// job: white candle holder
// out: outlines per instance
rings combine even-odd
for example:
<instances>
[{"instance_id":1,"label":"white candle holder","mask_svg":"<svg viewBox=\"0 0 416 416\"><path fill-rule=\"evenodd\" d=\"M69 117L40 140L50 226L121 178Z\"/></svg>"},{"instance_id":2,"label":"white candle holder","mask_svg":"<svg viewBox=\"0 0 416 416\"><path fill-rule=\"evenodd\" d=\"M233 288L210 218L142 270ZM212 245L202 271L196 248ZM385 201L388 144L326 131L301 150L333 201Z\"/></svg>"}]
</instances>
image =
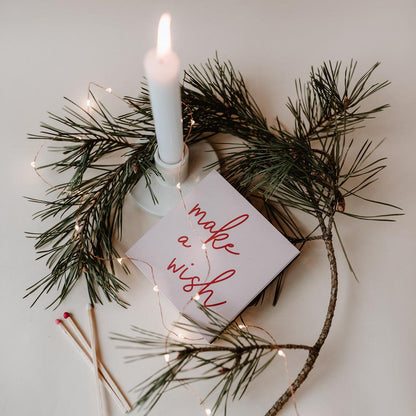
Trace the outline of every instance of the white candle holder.
<instances>
[{"instance_id":1,"label":"white candle holder","mask_svg":"<svg viewBox=\"0 0 416 416\"><path fill-rule=\"evenodd\" d=\"M131 194L135 201L141 208L150 213L159 216L164 216L175 206L180 202L180 193L177 187L180 172L180 184L182 192L184 196L210 172L206 167L219 160L212 146L207 141L202 141L194 144L189 147L185 145L185 154L181 162L174 164L167 164L161 160L157 150L155 154L155 166L164 178L159 177L152 172L150 175L150 182L152 190L157 199L158 203L154 203L146 182L144 176L140 179L136 186L132 189Z\"/></svg>"}]
</instances>

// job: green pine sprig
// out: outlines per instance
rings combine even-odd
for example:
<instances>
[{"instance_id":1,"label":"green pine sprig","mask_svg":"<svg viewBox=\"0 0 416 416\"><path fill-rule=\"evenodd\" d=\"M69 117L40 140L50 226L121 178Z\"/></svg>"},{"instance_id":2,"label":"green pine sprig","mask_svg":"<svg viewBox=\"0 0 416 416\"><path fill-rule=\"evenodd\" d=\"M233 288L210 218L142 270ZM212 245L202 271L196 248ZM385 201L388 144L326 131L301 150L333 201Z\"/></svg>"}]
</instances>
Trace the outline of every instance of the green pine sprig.
<instances>
[{"instance_id":1,"label":"green pine sprig","mask_svg":"<svg viewBox=\"0 0 416 416\"><path fill-rule=\"evenodd\" d=\"M45 207L34 215L35 219L55 221L54 225L41 233L27 233L36 240L35 246L40 258L46 258L46 264L50 269L50 273L28 289L26 296L36 294L35 302L44 294L57 289L59 294L49 306L60 304L79 280L83 277L87 284L89 297L92 302L102 302L102 294L109 300L125 305L119 295L120 291L126 290L127 286L116 274L116 259L121 257L113 243L113 236L121 238L122 210L125 198L137 182L139 178L143 176L148 179L151 171L155 171L153 157L156 145L152 123L148 115L136 112L135 120L121 124L90 91L93 103L90 113L70 100L65 108L65 116L49 115L55 124L42 124L42 132L38 135L31 135L30 139L40 139L58 145L52 149L62 156L59 160L37 168L42 172L47 168L59 174L69 174L70 179L49 189L50 200L27 198L32 201ZM117 154L119 158L115 164L108 163L108 156ZM124 272L129 272L124 262L122 266Z\"/></svg>"},{"instance_id":2,"label":"green pine sprig","mask_svg":"<svg viewBox=\"0 0 416 416\"><path fill-rule=\"evenodd\" d=\"M143 329L135 328L136 336L120 336L116 338L146 351L129 358L139 360L168 353L172 358L171 364L136 386L138 406L150 411L167 390L185 383L192 383L202 380L214 380L214 388L207 396L214 399L214 411L227 404L230 399L240 398L252 382L271 362L278 348L307 350L308 355L305 364L293 382L271 407L266 416L277 414L308 376L330 331L337 301L338 275L333 230L339 239L343 253L348 256L334 218L343 214L353 219L392 221L401 213L398 206L368 198L364 193L380 176L386 165L385 157L374 157L379 145L369 139L361 140L359 135L366 122L387 108L387 104L367 108L366 101L390 83L386 82L369 82L378 64L357 76L357 64L352 62L344 68L341 63L325 63L316 69L311 68L309 80L295 83L296 97L288 100L287 106L293 120L291 127L285 127L278 117L270 125L250 93L241 74L236 71L230 62L221 62L217 56L201 66L192 66L186 71L182 88L183 112L185 136L192 117L195 122L189 139L190 143L223 134L239 137L240 143L226 144L220 162L222 174L275 224L290 241L302 248L309 243L321 241L325 245L330 271L330 294L327 312L320 334L312 346L288 344L278 346L231 323L223 333L218 329L225 324L218 315L210 315L212 326L201 328L218 338L220 345L205 346L183 343ZM40 258L45 258L51 273L29 288L26 296L36 295L34 303L45 293L55 290L59 293L51 305L60 305L80 278L86 280L91 302L102 302L102 296L124 305L119 293L127 288L119 276L114 259L121 257L114 245L114 239L121 238L123 204L127 195L142 176L148 181L150 172L158 173L153 165L156 142L147 86L143 85L139 98L125 97L130 109L124 114L116 117L92 95L94 103L91 114L68 99L64 117L51 114L52 124L43 124L41 133L30 138L44 140L57 146L58 160L37 169L49 169L65 178L48 191L48 199L29 199L44 206L34 217L54 223L46 231L31 235ZM364 202L387 208L392 212L370 215L350 211L348 200L353 197ZM315 219L315 224L308 231L299 225L295 213L307 213ZM280 295L284 275L276 278L274 304ZM193 323L180 324L182 329L193 331ZM152 192L150 182L147 191Z\"/></svg>"},{"instance_id":3,"label":"green pine sprig","mask_svg":"<svg viewBox=\"0 0 416 416\"><path fill-rule=\"evenodd\" d=\"M204 381L211 381L211 387L203 399L203 403L214 402L211 409L214 414L222 405L226 414L229 401L238 400L243 396L252 381L259 376L272 363L280 349L295 349L310 350L311 347L304 345L277 345L272 339L268 339L248 329L246 325L235 322L228 325L227 321L221 316L209 309L199 305L201 309L208 318L208 325L202 325L189 318L189 322L176 322L173 327L185 331L190 335L200 336L201 331L207 336L216 340L215 345L185 341L133 326L131 335L114 334L112 339L121 343L119 347L129 351L125 361L129 363L151 358L156 358L163 362L162 367L151 376L135 386L132 390L138 397L135 407L144 411L145 415L149 414L164 394L172 389Z\"/></svg>"}]
</instances>

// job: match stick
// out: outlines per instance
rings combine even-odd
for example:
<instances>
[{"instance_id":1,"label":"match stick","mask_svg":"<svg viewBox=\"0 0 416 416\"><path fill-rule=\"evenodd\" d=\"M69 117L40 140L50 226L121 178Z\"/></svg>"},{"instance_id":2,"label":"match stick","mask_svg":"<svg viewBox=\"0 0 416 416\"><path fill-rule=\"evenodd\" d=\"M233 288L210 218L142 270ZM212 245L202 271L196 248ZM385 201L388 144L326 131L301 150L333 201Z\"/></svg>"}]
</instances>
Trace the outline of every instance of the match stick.
<instances>
[{"instance_id":1,"label":"match stick","mask_svg":"<svg viewBox=\"0 0 416 416\"><path fill-rule=\"evenodd\" d=\"M91 356L93 364L96 384L97 407L98 415L103 416L103 407L101 389L101 384L99 375L97 353L97 339L95 327L95 318L94 309L91 304L87 304L87 311L89 319L90 330L91 342Z\"/></svg>"},{"instance_id":2,"label":"match stick","mask_svg":"<svg viewBox=\"0 0 416 416\"><path fill-rule=\"evenodd\" d=\"M68 330L64 324L60 319L56 319L55 322L61 329L63 332L71 341L76 348L92 367L92 364L93 366L91 357L83 348L78 342L74 336ZM118 402L123 408L126 411L122 405L119 398L113 390L107 380L103 377L103 381L105 386L110 394L113 396L114 400Z\"/></svg>"},{"instance_id":3,"label":"match stick","mask_svg":"<svg viewBox=\"0 0 416 416\"><path fill-rule=\"evenodd\" d=\"M129 402L120 389L107 369L103 363L98 360L98 367L101 374L104 380L111 388L117 403L121 406L122 410L126 413L132 410L132 408ZM91 350L90 343L82 332L70 313L66 312L63 315L63 316L72 330L74 334L78 339L82 346L91 358ZM106 385L107 389L109 387Z\"/></svg>"}]
</instances>

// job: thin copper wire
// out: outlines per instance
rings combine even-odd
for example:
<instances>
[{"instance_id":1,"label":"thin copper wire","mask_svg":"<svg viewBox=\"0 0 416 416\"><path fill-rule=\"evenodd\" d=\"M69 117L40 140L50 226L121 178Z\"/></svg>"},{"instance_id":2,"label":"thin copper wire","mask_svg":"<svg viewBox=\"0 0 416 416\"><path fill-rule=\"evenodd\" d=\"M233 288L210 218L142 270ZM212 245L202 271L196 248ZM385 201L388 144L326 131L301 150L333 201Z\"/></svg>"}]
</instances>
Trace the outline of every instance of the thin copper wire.
<instances>
[{"instance_id":1,"label":"thin copper wire","mask_svg":"<svg viewBox=\"0 0 416 416\"><path fill-rule=\"evenodd\" d=\"M208 269L207 270L207 275L203 281L204 283L208 280L211 270L211 263L208 255L208 251L204 245L205 245L204 241L202 237L198 232L194 224L188 211L181 187L181 174L182 166L185 155L185 148L188 137L189 138L194 122L192 111L189 106L185 103L183 103L187 108L190 114L190 120L191 118L189 131L184 141L184 145L182 153L182 157L178 172L178 181L177 188L179 192L180 198L189 223L193 231L195 236L198 238L205 253L205 257L207 262Z\"/></svg>"},{"instance_id":2,"label":"thin copper wire","mask_svg":"<svg viewBox=\"0 0 416 416\"><path fill-rule=\"evenodd\" d=\"M177 188L179 192L181 201L189 223L194 233L198 238L202 246L208 266L207 274L204 282L208 281L211 269L211 264L207 248L205 247L205 243L202 237L198 232L194 224L188 211L181 187L181 171L185 154L185 145L191 131L193 123L192 111L186 103L182 103L189 109L191 120L191 125L188 134L185 139L181 162L178 173L178 183ZM283 353L282 357L284 360L286 375L290 386L293 403L297 416L299 416L294 390L293 389L289 371L287 356ZM207 410L205 403L197 391L192 388L189 384L180 380L175 377L175 380L178 382L195 396L199 400L205 411ZM246 328L254 328L262 331L268 335L273 342L277 350L281 351L277 342L270 332L258 326L252 325L247 325ZM183 313L185 309L194 298L192 297L185 305L180 313ZM167 352L167 345L169 337L168 333L165 342L165 355ZM166 364L170 366L169 360Z\"/></svg>"},{"instance_id":3,"label":"thin copper wire","mask_svg":"<svg viewBox=\"0 0 416 416\"><path fill-rule=\"evenodd\" d=\"M105 258L95 255L87 246L81 236L83 225L79 227L78 216L75 224L75 233L81 243L90 255L95 258L102 261L113 261L117 260L120 264L124 260L140 262L148 266L150 269L154 286L158 289L156 292L161 320L163 326L167 332L165 343L165 353L167 353L167 346L170 335L173 334L178 338L190 341L200 341L204 338L190 338L176 332L168 327L165 321L163 311L160 295L153 267L151 264L143 260L130 257ZM187 141L190 136L194 122L193 115L191 109L186 103L182 102L184 106L188 109L190 116L190 126L184 140L184 144L181 161L178 173L178 184L177 186L182 204L184 208L189 223L194 233L200 241L208 267L206 276L204 282L208 280L211 270L211 264L207 249L204 245L204 241L202 237L198 232L192 220L188 211L181 187L181 172L185 154L185 148ZM46 141L41 144L34 158L32 167L39 178L52 189L62 192L73 194L77 194L82 196L86 194L79 191L74 191L62 190L51 184L40 174L36 166L36 162L41 151L46 143ZM88 98L87 111L89 115L92 108L91 101L91 85L99 88L119 99L130 106L130 103L120 96L114 93L111 88L106 88L95 82L89 82L88 87ZM179 383L198 399L199 403L203 406L206 413L208 408L198 392L187 383L175 377L175 380ZM286 354L283 355L285 366L285 370L290 387L293 403L297 416L299 416L295 395L290 377ZM273 336L266 329L253 325L245 325L246 328L254 328L262 331L268 335L272 340L278 351L281 350ZM182 316L186 308L194 299L195 295L188 300L188 301L179 313ZM166 364L170 366L169 359Z\"/></svg>"},{"instance_id":4,"label":"thin copper wire","mask_svg":"<svg viewBox=\"0 0 416 416\"><path fill-rule=\"evenodd\" d=\"M44 141L36 153L34 158L32 162L32 167L39 178L47 185L52 189L56 190L56 191L70 194L74 194L83 195L83 193L79 191L72 191L58 188L50 183L40 174L38 169L36 165L36 162L38 158L41 151L46 144L48 142ZM57 137L59 136L55 136L52 140Z\"/></svg>"},{"instance_id":5,"label":"thin copper wire","mask_svg":"<svg viewBox=\"0 0 416 416\"><path fill-rule=\"evenodd\" d=\"M255 325L243 325L247 328L253 328L262 331L270 337L270 338L273 342L278 352L282 351L283 354L282 355L278 354L284 359L285 371L291 392L291 396L293 403L294 408L297 416L299 416L296 399L295 393L293 388L289 370L287 357L285 353L281 350L276 340L271 334L270 332L263 328Z\"/></svg>"}]
</instances>

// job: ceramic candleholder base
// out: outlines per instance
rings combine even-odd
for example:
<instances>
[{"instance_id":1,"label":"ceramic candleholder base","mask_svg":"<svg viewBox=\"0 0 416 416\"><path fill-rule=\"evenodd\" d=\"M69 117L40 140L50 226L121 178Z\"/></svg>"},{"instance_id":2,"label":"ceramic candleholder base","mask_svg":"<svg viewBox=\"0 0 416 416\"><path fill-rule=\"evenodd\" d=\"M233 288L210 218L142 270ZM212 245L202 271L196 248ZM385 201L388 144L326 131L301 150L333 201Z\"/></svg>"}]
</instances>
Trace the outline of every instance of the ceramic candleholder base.
<instances>
[{"instance_id":1,"label":"ceramic candleholder base","mask_svg":"<svg viewBox=\"0 0 416 416\"><path fill-rule=\"evenodd\" d=\"M208 142L204 141L189 146L185 146L185 155L183 159L180 163L173 165L165 164L159 157L157 151L155 157L155 164L157 168L162 175L163 179L151 172L150 179L152 190L157 199L158 203L153 202L151 195L147 186L146 180L142 177L131 192L132 197L141 208L150 213L161 217L166 215L180 200L180 194L177 187L180 169L181 181L181 189L184 196L208 174L210 170L205 167L219 160L212 146Z\"/></svg>"}]
</instances>

